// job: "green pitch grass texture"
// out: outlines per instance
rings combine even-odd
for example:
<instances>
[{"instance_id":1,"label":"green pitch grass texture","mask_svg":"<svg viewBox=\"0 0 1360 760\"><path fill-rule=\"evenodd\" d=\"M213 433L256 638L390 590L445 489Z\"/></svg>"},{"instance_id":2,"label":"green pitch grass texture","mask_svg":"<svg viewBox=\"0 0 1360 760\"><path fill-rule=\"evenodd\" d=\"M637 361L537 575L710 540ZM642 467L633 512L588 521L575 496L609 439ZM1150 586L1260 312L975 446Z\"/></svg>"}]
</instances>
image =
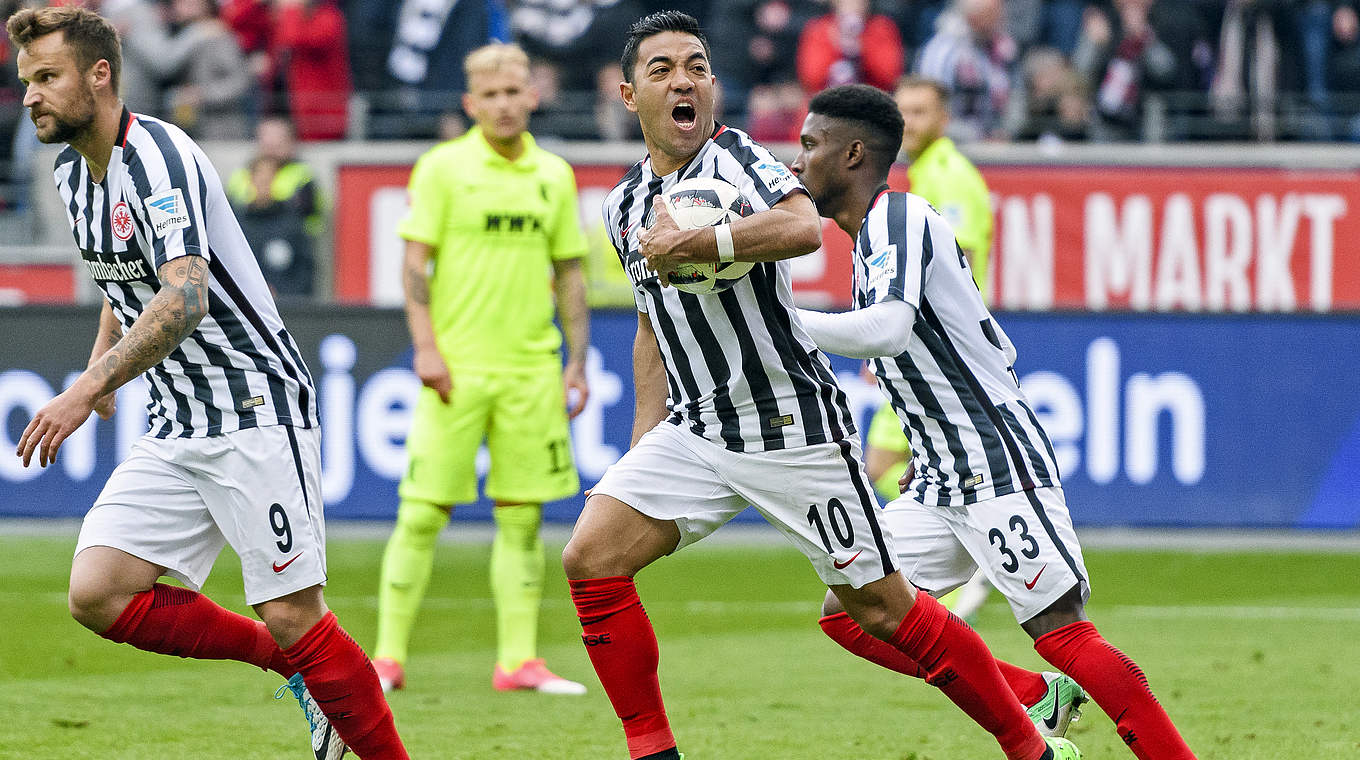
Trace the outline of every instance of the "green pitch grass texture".
<instances>
[{"instance_id":1,"label":"green pitch grass texture","mask_svg":"<svg viewBox=\"0 0 1360 760\"><path fill-rule=\"evenodd\" d=\"M951 760L1002 757L996 744L933 688L851 657L822 636L816 624L822 588L801 556L781 545L700 544L643 571L637 583L661 644L661 680L675 732L689 760L764 758L855 758L859 760ZM1208 554L1090 551L1087 560L1096 585L1089 613L1106 636L1142 665L1155 691L1202 760L1273 760L1280 757L1360 758L1360 719L1353 686L1360 681L1360 579L1354 554ZM235 662L199 662L149 654L102 640L69 619L64 598L72 539L0 536L0 758L53 759L310 758L304 721L294 701L270 698L281 678ZM486 575L487 546L441 543L433 582L411 646L407 689L390 697L397 723L413 758L626 758L622 731L589 665L553 545L542 619L541 653L559 674L588 683L587 697L492 692L494 625ZM374 640L380 540L333 540L329 546L330 582L326 597L344 626L367 648ZM995 595L976 624L996 654L1033 669L1045 667ZM1090 760L1131 757L1105 715L1092 704L1070 734ZM226 552L206 590L217 602L246 614L236 557Z\"/></svg>"}]
</instances>

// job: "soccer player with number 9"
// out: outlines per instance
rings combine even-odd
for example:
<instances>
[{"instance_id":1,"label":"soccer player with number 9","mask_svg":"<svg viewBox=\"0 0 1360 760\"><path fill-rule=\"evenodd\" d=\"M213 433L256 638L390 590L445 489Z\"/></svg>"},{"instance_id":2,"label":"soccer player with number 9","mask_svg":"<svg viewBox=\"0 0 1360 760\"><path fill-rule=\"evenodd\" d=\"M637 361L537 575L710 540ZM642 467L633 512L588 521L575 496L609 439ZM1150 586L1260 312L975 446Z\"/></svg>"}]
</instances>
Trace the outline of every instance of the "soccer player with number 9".
<instances>
[{"instance_id":1,"label":"soccer player with number 9","mask_svg":"<svg viewBox=\"0 0 1360 760\"><path fill-rule=\"evenodd\" d=\"M107 639L153 652L191 658L239 660L280 674L305 712L316 760L336 760L350 750L366 760L407 758L376 676L359 646L343 631L323 600L326 564L320 482L320 434L313 381L280 317L260 269L232 213L219 177L204 152L177 126L128 111L117 96L121 56L118 34L106 20L81 7L50 7L17 11L6 23L38 140L69 144L56 158L54 178L82 259L105 299L89 366L68 389L38 411L21 436L18 453L24 464L51 465L62 442L95 412L107 419L114 413L114 391L140 374L147 380L151 429L116 468L84 519L72 564L69 603L74 619ZM245 597L263 623L224 609L198 592L222 547L229 542L241 559ZM165 575L179 579L187 588L156 582Z\"/></svg>"}]
</instances>

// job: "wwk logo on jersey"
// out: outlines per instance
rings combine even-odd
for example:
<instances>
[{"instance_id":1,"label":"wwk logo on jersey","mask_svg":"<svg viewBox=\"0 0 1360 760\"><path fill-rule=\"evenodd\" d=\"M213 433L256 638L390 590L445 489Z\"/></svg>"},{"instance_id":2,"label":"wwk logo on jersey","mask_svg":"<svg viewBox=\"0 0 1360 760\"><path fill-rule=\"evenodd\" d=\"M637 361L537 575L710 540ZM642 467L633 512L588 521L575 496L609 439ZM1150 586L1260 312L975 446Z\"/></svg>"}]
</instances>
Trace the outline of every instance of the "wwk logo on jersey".
<instances>
[{"instance_id":1,"label":"wwk logo on jersey","mask_svg":"<svg viewBox=\"0 0 1360 760\"><path fill-rule=\"evenodd\" d=\"M797 186L797 179L789 169L782 164L767 162L760 162L753 167L757 175L771 193L779 192L785 189Z\"/></svg>"},{"instance_id":2,"label":"wwk logo on jersey","mask_svg":"<svg viewBox=\"0 0 1360 760\"><path fill-rule=\"evenodd\" d=\"M145 203L156 235L163 238L169 231L188 227L190 223L187 206L184 201L182 193L178 187L147 199Z\"/></svg>"}]
</instances>

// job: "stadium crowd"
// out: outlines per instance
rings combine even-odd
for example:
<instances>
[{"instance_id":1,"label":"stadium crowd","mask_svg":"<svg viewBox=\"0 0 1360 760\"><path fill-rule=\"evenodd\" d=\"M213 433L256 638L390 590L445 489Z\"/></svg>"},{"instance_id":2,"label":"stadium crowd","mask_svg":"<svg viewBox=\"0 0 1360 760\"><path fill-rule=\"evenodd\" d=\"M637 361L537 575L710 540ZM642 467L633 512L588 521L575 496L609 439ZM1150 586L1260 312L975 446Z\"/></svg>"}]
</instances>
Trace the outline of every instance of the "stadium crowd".
<instances>
[{"instance_id":1,"label":"stadium crowd","mask_svg":"<svg viewBox=\"0 0 1360 760\"><path fill-rule=\"evenodd\" d=\"M619 99L619 44L632 20L661 7L694 14L710 33L720 118L766 143L795 141L811 95L831 85L864 82L890 91L903 76L938 80L950 92L948 135L962 145L978 141L1101 142L1191 140L1360 141L1360 0L665 0L52 0L0 0L0 19L36 4L83 4L110 18L125 39L121 96L131 110L171 119L199 140L259 140L258 127L286 119L299 142L447 138L463 133L469 121L460 108L466 53L492 40L514 40L531 55L531 79L541 97L529 127L539 137L579 140L639 140L637 121ZM310 248L321 200L306 192L299 167L281 174L264 160L253 177L236 177L232 196L244 220L287 231L289 255L277 254L277 268L299 282L311 282ZM24 216L36 141L15 71L15 51L0 42L0 229L28 230ZM309 286L290 291L308 298Z\"/></svg>"},{"instance_id":2,"label":"stadium crowd","mask_svg":"<svg viewBox=\"0 0 1360 760\"><path fill-rule=\"evenodd\" d=\"M828 86L862 81L889 90L901 75L914 74L941 81L952 91L952 136L959 140L1161 140L1165 139L1360 140L1360 0L669 0L201 0L82 0L117 23L127 45L123 95L131 109L174 119L199 139L247 139L256 120L274 114L290 114L302 140L431 138L458 131L465 119L457 110L465 53L490 40L515 40L530 53L541 100L533 132L568 139L636 139L636 124L618 103L617 41L632 19L663 6L687 11L710 29L724 119L746 127L758 140L779 141L794 138L810 95ZM0 145L26 139L13 51L5 49L0 106ZM0 5L4 17L32 2L10 0Z\"/></svg>"}]
</instances>

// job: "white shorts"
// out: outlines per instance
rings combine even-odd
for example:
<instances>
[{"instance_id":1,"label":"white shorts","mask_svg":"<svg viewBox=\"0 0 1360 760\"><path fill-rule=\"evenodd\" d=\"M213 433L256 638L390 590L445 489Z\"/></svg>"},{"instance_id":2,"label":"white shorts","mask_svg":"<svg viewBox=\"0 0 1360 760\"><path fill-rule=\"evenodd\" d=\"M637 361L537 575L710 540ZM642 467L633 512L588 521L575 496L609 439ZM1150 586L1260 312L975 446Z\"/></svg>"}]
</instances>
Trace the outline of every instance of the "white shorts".
<instances>
[{"instance_id":1,"label":"white shorts","mask_svg":"<svg viewBox=\"0 0 1360 760\"><path fill-rule=\"evenodd\" d=\"M75 553L89 546L111 546L157 565L195 590L201 588L224 544L230 544L241 560L246 603L253 605L326 582L323 508L320 498L320 430L271 425L203 438L156 439L146 436L135 443L127 459L116 468L84 520Z\"/></svg>"},{"instance_id":2,"label":"white shorts","mask_svg":"<svg viewBox=\"0 0 1360 760\"><path fill-rule=\"evenodd\" d=\"M1017 620L1023 623L1039 614L1074 586L1080 584L1083 602L1090 597L1090 586L1083 559L1061 488L1052 486L986 499L965 507L925 506L907 494L893 501L884 510L885 520L895 537L896 556L908 581L934 594L942 594L963 585L979 567L993 585L1008 599Z\"/></svg>"},{"instance_id":3,"label":"white shorts","mask_svg":"<svg viewBox=\"0 0 1360 760\"><path fill-rule=\"evenodd\" d=\"M664 421L643 436L620 460L610 467L591 492L610 495L649 517L675 522L682 536L677 549L698 541L721 527L750 504L807 556L822 580L829 585L848 584L857 588L894 572L890 535L881 521L882 512L864 474L859 444L854 440L760 453L733 452Z\"/></svg>"}]
</instances>

